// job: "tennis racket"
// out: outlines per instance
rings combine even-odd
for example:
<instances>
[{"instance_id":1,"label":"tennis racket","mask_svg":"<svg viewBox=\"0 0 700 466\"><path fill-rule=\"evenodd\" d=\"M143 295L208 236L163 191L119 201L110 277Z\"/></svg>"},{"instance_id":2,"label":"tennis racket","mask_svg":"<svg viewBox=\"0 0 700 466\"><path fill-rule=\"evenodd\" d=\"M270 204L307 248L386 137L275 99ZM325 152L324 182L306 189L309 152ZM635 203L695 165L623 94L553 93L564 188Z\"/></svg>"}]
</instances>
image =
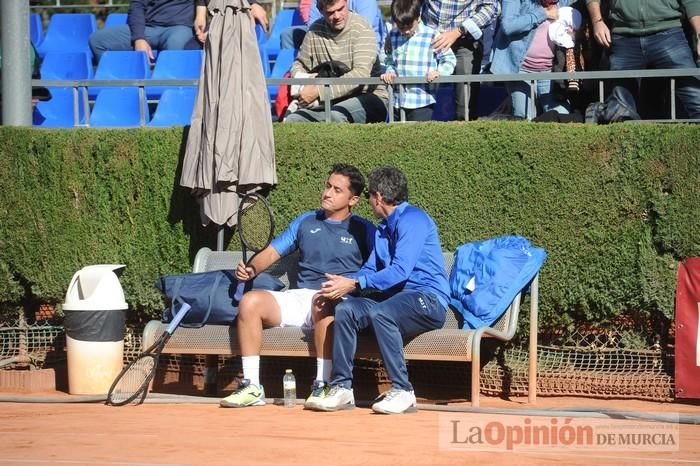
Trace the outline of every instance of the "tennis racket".
<instances>
[{"instance_id":1,"label":"tennis racket","mask_svg":"<svg viewBox=\"0 0 700 466\"><path fill-rule=\"evenodd\" d=\"M166 329L156 341L133 361L122 369L109 389L107 400L107 404L115 406L122 406L136 400L140 397L136 404L142 404L147 394L149 386L155 374L161 353L165 345L173 333L190 309L190 304L183 303L180 309Z\"/></svg>"},{"instance_id":2,"label":"tennis racket","mask_svg":"<svg viewBox=\"0 0 700 466\"><path fill-rule=\"evenodd\" d=\"M266 198L254 192L243 197L239 206L238 215L237 219L238 223L237 227L241 243L243 257L243 261L248 266L250 262L246 256L249 251L254 253L250 260L259 252L266 248L270 243L273 237L274 229L274 219L272 209ZM235 301L240 301L244 291L246 282L240 282L237 287L234 297Z\"/></svg>"}]
</instances>

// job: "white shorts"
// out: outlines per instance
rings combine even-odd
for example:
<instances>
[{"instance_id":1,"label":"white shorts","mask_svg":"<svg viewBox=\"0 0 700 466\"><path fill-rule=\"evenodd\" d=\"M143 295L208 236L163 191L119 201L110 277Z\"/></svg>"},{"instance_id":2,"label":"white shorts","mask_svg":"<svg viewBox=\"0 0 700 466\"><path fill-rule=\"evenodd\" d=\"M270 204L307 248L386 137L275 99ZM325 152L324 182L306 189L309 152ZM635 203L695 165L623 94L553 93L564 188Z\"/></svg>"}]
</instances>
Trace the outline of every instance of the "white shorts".
<instances>
[{"instance_id":1,"label":"white shorts","mask_svg":"<svg viewBox=\"0 0 700 466\"><path fill-rule=\"evenodd\" d=\"M274 298L280 307L281 311L281 327L305 327L309 328L313 327L312 312L312 298L319 290L307 289L292 289L283 291L268 291Z\"/></svg>"}]
</instances>

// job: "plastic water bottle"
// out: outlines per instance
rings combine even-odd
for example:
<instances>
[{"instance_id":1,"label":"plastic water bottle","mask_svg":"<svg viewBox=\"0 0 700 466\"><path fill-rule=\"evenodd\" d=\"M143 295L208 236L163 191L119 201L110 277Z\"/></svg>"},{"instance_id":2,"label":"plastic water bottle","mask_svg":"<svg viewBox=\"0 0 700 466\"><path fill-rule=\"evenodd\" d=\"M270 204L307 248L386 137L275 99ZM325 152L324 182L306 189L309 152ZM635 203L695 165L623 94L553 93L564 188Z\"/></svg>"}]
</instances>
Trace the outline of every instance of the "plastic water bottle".
<instances>
[{"instance_id":1,"label":"plastic water bottle","mask_svg":"<svg viewBox=\"0 0 700 466\"><path fill-rule=\"evenodd\" d=\"M293 408L296 404L296 382L294 374L292 373L292 369L286 369L285 374L283 378L284 400L284 406L288 408Z\"/></svg>"}]
</instances>

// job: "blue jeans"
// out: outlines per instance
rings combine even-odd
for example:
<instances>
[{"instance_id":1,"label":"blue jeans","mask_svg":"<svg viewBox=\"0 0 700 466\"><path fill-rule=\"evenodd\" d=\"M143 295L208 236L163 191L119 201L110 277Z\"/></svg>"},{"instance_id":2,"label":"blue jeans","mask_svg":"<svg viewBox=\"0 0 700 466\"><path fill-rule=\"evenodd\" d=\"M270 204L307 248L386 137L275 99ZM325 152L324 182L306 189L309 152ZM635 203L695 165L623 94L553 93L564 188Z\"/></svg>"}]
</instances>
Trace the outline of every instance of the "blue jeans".
<instances>
[{"instance_id":1,"label":"blue jeans","mask_svg":"<svg viewBox=\"0 0 700 466\"><path fill-rule=\"evenodd\" d=\"M385 368L392 383L392 387L407 390L413 390L408 378L407 368L403 353L403 338L417 335L430 330L439 329L444 325L446 310L434 294L411 290L404 290L380 302L371 299L351 297L336 305L335 314L333 348L333 367L331 377L331 384L351 388L352 380L353 360L356 352L358 331L371 327L376 337Z\"/></svg>"},{"instance_id":2,"label":"blue jeans","mask_svg":"<svg viewBox=\"0 0 700 466\"><path fill-rule=\"evenodd\" d=\"M381 98L371 93L366 93L331 104L331 122L359 123L374 123L386 121L387 113L387 102ZM325 111L323 106L308 109L304 108L300 109L295 112L288 115L285 122L320 122L325 121Z\"/></svg>"},{"instance_id":3,"label":"blue jeans","mask_svg":"<svg viewBox=\"0 0 700 466\"><path fill-rule=\"evenodd\" d=\"M192 26L177 25L173 26L145 26L145 38L153 50L176 50L201 48L201 44L194 36ZM131 39L131 33L128 25L121 25L102 29L92 34L89 40L90 45L97 62L105 51L126 51L133 50L133 45Z\"/></svg>"},{"instance_id":4,"label":"blue jeans","mask_svg":"<svg viewBox=\"0 0 700 466\"><path fill-rule=\"evenodd\" d=\"M280 48L284 49L289 48L300 49L302 43L308 30L308 26L304 25L297 26L292 26L284 29L280 35Z\"/></svg>"},{"instance_id":5,"label":"blue jeans","mask_svg":"<svg viewBox=\"0 0 700 466\"><path fill-rule=\"evenodd\" d=\"M660 69L695 68L696 64L692 51L681 28L680 27L645 36L628 36L617 34L612 35L611 53L609 58L611 71L632 70L652 68ZM677 88L676 93L684 106L690 118L700 119L700 81L697 77L677 78ZM637 95L637 80L629 79L615 83L625 87L631 91L633 95Z\"/></svg>"},{"instance_id":6,"label":"blue jeans","mask_svg":"<svg viewBox=\"0 0 700 466\"><path fill-rule=\"evenodd\" d=\"M568 114L570 111L566 103L559 101L551 91L551 80L537 80L535 83L536 108L534 112L530 105L530 87L529 82L506 82L506 88L510 95L512 104L513 116L530 120L534 119L538 113L543 113L552 110L562 114ZM529 73L529 71L521 69L519 73Z\"/></svg>"}]
</instances>

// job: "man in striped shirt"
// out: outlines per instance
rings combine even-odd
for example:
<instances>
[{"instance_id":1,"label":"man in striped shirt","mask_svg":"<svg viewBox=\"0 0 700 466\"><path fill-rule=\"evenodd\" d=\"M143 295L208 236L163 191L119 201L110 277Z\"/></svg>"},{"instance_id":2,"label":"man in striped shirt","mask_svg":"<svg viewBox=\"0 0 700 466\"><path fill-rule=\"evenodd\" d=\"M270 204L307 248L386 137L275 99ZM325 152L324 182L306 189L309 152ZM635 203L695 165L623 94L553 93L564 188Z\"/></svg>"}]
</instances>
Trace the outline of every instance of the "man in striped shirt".
<instances>
[{"instance_id":1,"label":"man in striped shirt","mask_svg":"<svg viewBox=\"0 0 700 466\"><path fill-rule=\"evenodd\" d=\"M451 49L434 51L431 43L437 35L436 30L425 26L420 20L422 0L392 0L391 13L395 27L390 31L386 46L385 73L381 75L381 79L388 84L392 84L397 76L404 77L424 77L429 83L440 76L452 75L457 60ZM433 107L436 101L434 95L437 87L421 84L404 85L403 92L397 92L398 96L394 103L395 118L407 121L428 121L432 119ZM403 109L404 118L400 117Z\"/></svg>"},{"instance_id":2,"label":"man in striped shirt","mask_svg":"<svg viewBox=\"0 0 700 466\"><path fill-rule=\"evenodd\" d=\"M500 12L500 0L425 0L423 7L422 20L428 26L435 29L440 33L433 42L433 47L437 50L445 50L451 48L457 57L457 64L454 71L454 75L479 74L483 52L482 38L483 32L498 16ZM478 84L473 84L467 96L463 85L455 85L455 91L457 111L457 119L465 119L465 103L469 105L469 114L475 116L478 102Z\"/></svg>"},{"instance_id":3,"label":"man in striped shirt","mask_svg":"<svg viewBox=\"0 0 700 466\"><path fill-rule=\"evenodd\" d=\"M377 56L377 46L374 31L364 18L357 14L349 11L346 0L317 0L317 6L324 16L312 24L291 70L292 77L299 72L307 73L320 64L332 61L341 62L350 69L343 77L361 77L380 76L381 72ZM302 88L298 97L300 109L286 117L286 122L310 122L325 121L324 103L328 97L331 101L331 121L357 123L386 121L387 111L387 92L384 85L337 84L328 87L328 96L323 91L322 86L306 85ZM319 98L320 104L313 104Z\"/></svg>"}]
</instances>

